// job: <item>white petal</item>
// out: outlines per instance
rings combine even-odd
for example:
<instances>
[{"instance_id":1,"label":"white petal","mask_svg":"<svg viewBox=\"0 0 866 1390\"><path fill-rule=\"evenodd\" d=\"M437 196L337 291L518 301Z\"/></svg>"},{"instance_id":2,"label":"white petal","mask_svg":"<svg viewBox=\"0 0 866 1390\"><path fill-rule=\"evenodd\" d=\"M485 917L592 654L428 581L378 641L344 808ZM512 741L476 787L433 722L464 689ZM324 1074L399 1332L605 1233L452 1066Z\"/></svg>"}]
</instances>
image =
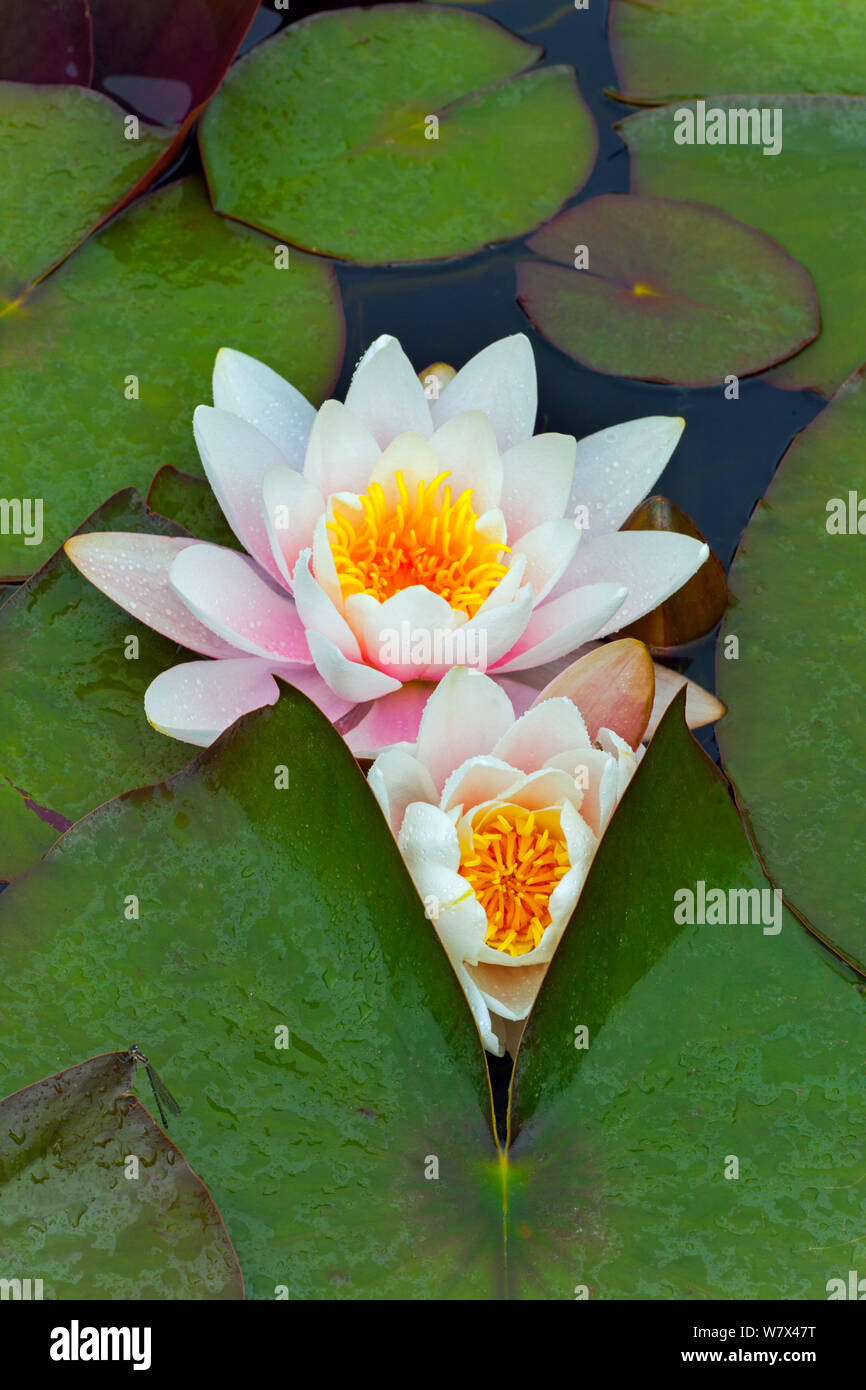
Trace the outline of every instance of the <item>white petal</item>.
<instances>
[{"instance_id":1,"label":"white petal","mask_svg":"<svg viewBox=\"0 0 866 1390\"><path fill-rule=\"evenodd\" d=\"M516 334L493 343L474 356L431 404L433 420L437 428L455 416L471 410L481 410L490 418L501 452L532 436L537 412L537 382L532 348L525 334Z\"/></svg>"},{"instance_id":2,"label":"white petal","mask_svg":"<svg viewBox=\"0 0 866 1390\"><path fill-rule=\"evenodd\" d=\"M469 757L490 752L496 742L513 722L514 716L510 701L498 685L483 674L463 668L455 668L444 677L427 702L418 733L417 756L428 768L438 789L442 789L449 773Z\"/></svg>"},{"instance_id":3,"label":"white petal","mask_svg":"<svg viewBox=\"0 0 866 1390\"><path fill-rule=\"evenodd\" d=\"M456 968L466 960L474 963L483 947L484 938L488 927L486 915L470 884L453 870L419 855L407 855L401 843L400 847L417 890L452 964Z\"/></svg>"},{"instance_id":4,"label":"white petal","mask_svg":"<svg viewBox=\"0 0 866 1390\"><path fill-rule=\"evenodd\" d=\"M690 537L673 533L642 531L626 531L585 538L553 593L554 600L567 591L587 585L620 584L628 588L628 595L620 608L592 636L608 635L649 612L678 590L704 564L710 553L706 545Z\"/></svg>"},{"instance_id":5,"label":"white petal","mask_svg":"<svg viewBox=\"0 0 866 1390\"><path fill-rule=\"evenodd\" d=\"M456 829L451 819L436 805L424 800L415 800L406 806L398 841L401 852L409 864L418 859L449 870L456 875L460 864L460 851Z\"/></svg>"},{"instance_id":6,"label":"white petal","mask_svg":"<svg viewBox=\"0 0 866 1390\"><path fill-rule=\"evenodd\" d=\"M451 474L449 481L455 498L467 488L472 489L472 507L478 514L499 507L502 485L502 466L493 428L487 416L475 409L453 417L438 428L430 440L430 446L438 457L443 468L447 468Z\"/></svg>"},{"instance_id":7,"label":"white petal","mask_svg":"<svg viewBox=\"0 0 866 1390\"><path fill-rule=\"evenodd\" d=\"M606 728L600 728L596 739L602 749L616 756L617 760L617 801L621 798L636 770L644 751L642 747L635 750L614 731Z\"/></svg>"},{"instance_id":8,"label":"white petal","mask_svg":"<svg viewBox=\"0 0 866 1390\"><path fill-rule=\"evenodd\" d=\"M485 961L465 968L482 995L486 1005L502 1018L517 1021L525 1019L531 1010L547 968L547 963L526 966L521 964L522 958L510 958L499 952L502 961L495 963Z\"/></svg>"},{"instance_id":9,"label":"white petal","mask_svg":"<svg viewBox=\"0 0 866 1390\"><path fill-rule=\"evenodd\" d=\"M373 343L359 363L346 396L345 404L367 428L383 449L399 434L410 430L429 438L433 428L428 405L423 387L398 341L385 334Z\"/></svg>"},{"instance_id":10,"label":"white petal","mask_svg":"<svg viewBox=\"0 0 866 1390\"><path fill-rule=\"evenodd\" d=\"M616 757L595 748L582 747L567 750L546 760L545 766L559 768L568 774L582 790L583 794L579 806L581 816L596 836L601 835L616 804L618 791L618 770Z\"/></svg>"},{"instance_id":11,"label":"white petal","mask_svg":"<svg viewBox=\"0 0 866 1390\"><path fill-rule=\"evenodd\" d=\"M517 671L544 664L575 650L596 635L621 607L628 592L624 586L600 583L588 585L548 599L534 610L522 636L497 667L497 672Z\"/></svg>"},{"instance_id":12,"label":"white petal","mask_svg":"<svg viewBox=\"0 0 866 1390\"><path fill-rule=\"evenodd\" d=\"M497 1057L504 1056L505 1048L494 1029L494 1025L486 1002L480 990L470 976L468 967L462 963L454 967L456 974L467 999L483 1045L486 1050Z\"/></svg>"},{"instance_id":13,"label":"white petal","mask_svg":"<svg viewBox=\"0 0 866 1390\"><path fill-rule=\"evenodd\" d=\"M437 794L428 770L413 756L401 749L389 748L380 753L367 773L369 783L390 825L395 837L399 835L407 806L414 802L436 802Z\"/></svg>"},{"instance_id":14,"label":"white petal","mask_svg":"<svg viewBox=\"0 0 866 1390\"><path fill-rule=\"evenodd\" d=\"M503 483L501 506L506 518L509 538L512 542L544 522L566 516L575 469L576 441L572 436L549 433L534 436L509 449L502 457Z\"/></svg>"},{"instance_id":15,"label":"white petal","mask_svg":"<svg viewBox=\"0 0 866 1390\"><path fill-rule=\"evenodd\" d=\"M351 595L345 602L346 617L361 644L362 651L369 662L401 681L425 679L429 670L435 663L437 654L443 656L448 667L452 665L456 645L450 636L458 626L458 615L442 597L417 584L402 591L381 603L368 594Z\"/></svg>"},{"instance_id":16,"label":"white petal","mask_svg":"<svg viewBox=\"0 0 866 1390\"><path fill-rule=\"evenodd\" d=\"M449 775L442 790L440 805L446 811L459 806L468 811L483 802L499 797L501 793L514 784L517 770L504 760L487 755L470 757Z\"/></svg>"},{"instance_id":17,"label":"white petal","mask_svg":"<svg viewBox=\"0 0 866 1390\"><path fill-rule=\"evenodd\" d=\"M208 746L227 728L243 715L262 706L274 704L279 697L279 690L266 662L255 658L242 657L215 661L195 661L179 665L162 672L149 685L144 698L145 713L150 723L161 732L176 739L201 746Z\"/></svg>"},{"instance_id":18,"label":"white petal","mask_svg":"<svg viewBox=\"0 0 866 1390\"><path fill-rule=\"evenodd\" d=\"M322 633L351 661L362 660L360 646L350 626L313 575L310 566L311 551L306 550L299 556L292 578L295 604L298 615L305 628Z\"/></svg>"},{"instance_id":19,"label":"white petal","mask_svg":"<svg viewBox=\"0 0 866 1390\"><path fill-rule=\"evenodd\" d=\"M364 491L381 452L378 444L363 422L344 405L336 400L328 400L322 405L315 418L307 447L303 472L308 481L326 496L335 492L360 493Z\"/></svg>"},{"instance_id":20,"label":"white petal","mask_svg":"<svg viewBox=\"0 0 866 1390\"><path fill-rule=\"evenodd\" d=\"M213 375L213 395L215 407L239 416L254 426L281 450L291 466L299 469L316 412L314 408L298 390L265 364L247 354L223 347L217 354Z\"/></svg>"},{"instance_id":21,"label":"white petal","mask_svg":"<svg viewBox=\"0 0 866 1390\"><path fill-rule=\"evenodd\" d=\"M330 688L337 694L353 703L358 703L375 699L400 688L400 682L364 663L352 661L345 657L337 646L321 632L307 629L307 639L312 657L318 671Z\"/></svg>"},{"instance_id":22,"label":"white petal","mask_svg":"<svg viewBox=\"0 0 866 1390\"><path fill-rule=\"evenodd\" d=\"M264 476L262 487L262 507L271 552L287 587L291 588L291 577L300 552L311 544L317 521L324 511L325 503L322 494L294 469L285 466L268 470Z\"/></svg>"},{"instance_id":23,"label":"white petal","mask_svg":"<svg viewBox=\"0 0 866 1390\"><path fill-rule=\"evenodd\" d=\"M232 530L248 552L283 586L284 576L274 557L266 525L262 495L263 481L268 470L288 468L287 458L273 442L247 421L229 412L200 405L195 410L193 421L195 439L208 480Z\"/></svg>"},{"instance_id":24,"label":"white petal","mask_svg":"<svg viewBox=\"0 0 866 1390\"><path fill-rule=\"evenodd\" d=\"M525 632L532 618L533 606L533 595L530 585L524 585L511 602L487 610L483 604L476 614L460 631L468 649L477 650L477 660L471 662L477 669L483 671L498 662L512 650Z\"/></svg>"},{"instance_id":25,"label":"white petal","mask_svg":"<svg viewBox=\"0 0 866 1390\"><path fill-rule=\"evenodd\" d=\"M572 560L580 542L580 532L570 521L561 519L545 522L524 534L512 547L512 554L516 556L525 555L527 561L526 580L532 587L535 604L539 604L552 590Z\"/></svg>"},{"instance_id":26,"label":"white petal","mask_svg":"<svg viewBox=\"0 0 866 1390\"><path fill-rule=\"evenodd\" d=\"M590 533L594 535L617 530L635 507L648 493L664 469L681 436L685 423L680 417L651 416L622 423L586 437L578 443L569 512L573 516L578 506L587 507Z\"/></svg>"}]
</instances>

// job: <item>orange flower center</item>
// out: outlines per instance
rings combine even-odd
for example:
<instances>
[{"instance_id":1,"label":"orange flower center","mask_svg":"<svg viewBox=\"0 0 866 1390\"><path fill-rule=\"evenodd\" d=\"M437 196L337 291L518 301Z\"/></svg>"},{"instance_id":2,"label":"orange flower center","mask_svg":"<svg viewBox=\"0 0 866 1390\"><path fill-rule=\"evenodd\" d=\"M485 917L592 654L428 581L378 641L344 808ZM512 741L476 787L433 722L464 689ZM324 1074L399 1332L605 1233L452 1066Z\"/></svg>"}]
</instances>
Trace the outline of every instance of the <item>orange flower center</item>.
<instances>
[{"instance_id":1,"label":"orange flower center","mask_svg":"<svg viewBox=\"0 0 866 1390\"><path fill-rule=\"evenodd\" d=\"M407 588L418 584L445 598L451 607L472 617L508 571L498 557L509 548L479 536L476 529L478 518L471 505L472 491L466 488L453 503L446 470L427 484L419 481L414 502L410 497L401 471L395 474L399 500L395 508L388 507L382 486L374 481L360 497L363 516L357 519L340 514L327 523L330 546L343 598L365 592L381 602Z\"/></svg>"},{"instance_id":2,"label":"orange flower center","mask_svg":"<svg viewBox=\"0 0 866 1390\"><path fill-rule=\"evenodd\" d=\"M548 904L551 894L571 867L557 812L529 812L521 807L502 805L488 810L473 829L471 844L463 849L460 872L472 886L487 915L488 928L485 944L512 956L521 956L537 946L551 920Z\"/></svg>"}]
</instances>

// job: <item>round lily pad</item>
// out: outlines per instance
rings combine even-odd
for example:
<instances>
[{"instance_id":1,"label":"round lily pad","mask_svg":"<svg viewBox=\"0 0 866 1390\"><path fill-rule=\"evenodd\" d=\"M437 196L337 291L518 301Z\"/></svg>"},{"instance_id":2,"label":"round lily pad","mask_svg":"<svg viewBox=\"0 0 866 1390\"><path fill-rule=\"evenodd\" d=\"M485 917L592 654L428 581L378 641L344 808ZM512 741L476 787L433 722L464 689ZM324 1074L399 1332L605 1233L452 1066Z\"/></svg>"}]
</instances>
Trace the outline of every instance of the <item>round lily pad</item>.
<instances>
[{"instance_id":1,"label":"round lily pad","mask_svg":"<svg viewBox=\"0 0 866 1390\"><path fill-rule=\"evenodd\" d=\"M0 358L4 371L4 399L0 435L7 476L25 480L30 499L42 499L42 535L0 534L0 576L21 577L36 568L115 487L134 485L144 492L157 469L168 463L186 472L202 473L190 424L196 404L211 400L211 378L215 353L223 345L239 348L277 368L311 399L320 401L334 381L343 353L344 325L336 279L330 266L300 253L292 254L288 269L279 269L272 242L252 230L214 215L198 179L177 182L143 200L91 240L0 321Z\"/></svg>"},{"instance_id":2,"label":"round lily pad","mask_svg":"<svg viewBox=\"0 0 866 1390\"><path fill-rule=\"evenodd\" d=\"M674 145L674 107L637 113L617 126L630 151L632 188L636 193L694 198L713 205L772 236L809 270L820 298L821 335L796 357L774 369L768 379L780 387L813 389L829 395L866 360L866 331L862 309L866 293L866 263L862 251L866 234L866 96L715 96L706 108L724 111L778 108L782 113L782 150L778 157L763 157L760 145Z\"/></svg>"},{"instance_id":3,"label":"round lily pad","mask_svg":"<svg viewBox=\"0 0 866 1390\"><path fill-rule=\"evenodd\" d=\"M606 194L567 210L531 239L528 247L546 259L520 262L517 268L518 298L537 329L563 351L594 370L648 380L695 386L720 384L728 374L749 375L797 352L819 333L818 306L809 274L770 237L704 205L661 198Z\"/></svg>"},{"instance_id":4,"label":"round lily pad","mask_svg":"<svg viewBox=\"0 0 866 1390\"><path fill-rule=\"evenodd\" d=\"M253 49L232 68L201 122L200 144L215 208L315 252L365 263L406 262L460 255L521 234L552 215L589 176L598 146L593 120L580 95L573 69L555 66L525 71L542 53L479 14L398 3L313 15Z\"/></svg>"}]
</instances>

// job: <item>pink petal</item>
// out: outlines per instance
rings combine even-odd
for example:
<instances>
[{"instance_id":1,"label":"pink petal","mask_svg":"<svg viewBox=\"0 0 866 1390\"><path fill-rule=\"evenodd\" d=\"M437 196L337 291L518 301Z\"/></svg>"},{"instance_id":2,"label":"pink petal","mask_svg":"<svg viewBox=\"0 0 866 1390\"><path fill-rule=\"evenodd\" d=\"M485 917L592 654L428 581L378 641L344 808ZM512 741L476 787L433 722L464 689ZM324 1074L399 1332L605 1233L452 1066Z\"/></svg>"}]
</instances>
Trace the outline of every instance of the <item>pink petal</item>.
<instances>
[{"instance_id":1,"label":"pink petal","mask_svg":"<svg viewBox=\"0 0 866 1390\"><path fill-rule=\"evenodd\" d=\"M343 699L334 693L312 665L306 666L273 664L271 668L273 674L288 685L297 689L315 704L320 711L333 723L339 722L354 706L354 701Z\"/></svg>"},{"instance_id":2,"label":"pink petal","mask_svg":"<svg viewBox=\"0 0 866 1390\"><path fill-rule=\"evenodd\" d=\"M200 543L188 538L176 538L135 533L108 533L84 533L70 538L64 546L67 555L84 576L117 604L162 635L190 649L214 658L240 655L238 648L198 621L172 590L169 581L171 567L181 552Z\"/></svg>"},{"instance_id":3,"label":"pink petal","mask_svg":"<svg viewBox=\"0 0 866 1390\"><path fill-rule=\"evenodd\" d=\"M283 574L274 557L266 526L262 496L263 479L269 470L288 467L286 456L264 435L246 421L228 412L201 405L196 408L193 419L195 438L206 474L216 497L233 531L247 551L283 586Z\"/></svg>"},{"instance_id":4,"label":"pink petal","mask_svg":"<svg viewBox=\"0 0 866 1390\"><path fill-rule=\"evenodd\" d=\"M402 749L389 748L382 752L368 772L368 780L396 838L400 831L407 806L413 802L426 801L436 803L436 791L429 773L417 759Z\"/></svg>"},{"instance_id":5,"label":"pink petal","mask_svg":"<svg viewBox=\"0 0 866 1390\"><path fill-rule=\"evenodd\" d=\"M595 635L621 606L627 594L625 587L614 584L594 584L551 598L534 610L524 633L497 668L498 672L516 671L543 664L576 649Z\"/></svg>"},{"instance_id":6,"label":"pink petal","mask_svg":"<svg viewBox=\"0 0 866 1390\"><path fill-rule=\"evenodd\" d=\"M468 411L481 410L491 419L500 451L504 452L532 435L537 411L537 382L532 348L525 334L516 334L493 343L474 356L431 404L432 417L437 428L455 416Z\"/></svg>"},{"instance_id":7,"label":"pink petal","mask_svg":"<svg viewBox=\"0 0 866 1390\"><path fill-rule=\"evenodd\" d=\"M344 738L355 757L374 757L384 748L397 743L414 744L417 740L418 731L425 706L435 687L428 683L408 682L399 689L376 700L358 723L344 734Z\"/></svg>"},{"instance_id":8,"label":"pink petal","mask_svg":"<svg viewBox=\"0 0 866 1390\"><path fill-rule=\"evenodd\" d=\"M305 628L320 632L333 642L348 659L358 661L362 659L360 646L351 628L313 575L310 566L311 551L305 550L299 558L293 574L293 586L296 610Z\"/></svg>"},{"instance_id":9,"label":"pink petal","mask_svg":"<svg viewBox=\"0 0 866 1390\"><path fill-rule=\"evenodd\" d=\"M249 422L279 448L292 468L300 468L307 442L316 414L315 409L298 390L277 373L260 361L237 350L222 348L217 354L213 375L213 391L214 405L218 410L230 412Z\"/></svg>"},{"instance_id":10,"label":"pink petal","mask_svg":"<svg viewBox=\"0 0 866 1390\"><path fill-rule=\"evenodd\" d=\"M489 753L498 739L513 722L513 711L507 696L492 680L480 673L459 667L451 670L437 686L430 698L421 720L418 735L417 756L428 768L440 792L450 772L470 757Z\"/></svg>"},{"instance_id":11,"label":"pink petal","mask_svg":"<svg viewBox=\"0 0 866 1390\"><path fill-rule=\"evenodd\" d=\"M269 543L283 583L291 590L291 576L301 551L311 545L317 521L324 514L325 502L322 494L299 473L288 467L282 466L268 470L263 479L261 504Z\"/></svg>"},{"instance_id":12,"label":"pink petal","mask_svg":"<svg viewBox=\"0 0 866 1390\"><path fill-rule=\"evenodd\" d=\"M403 590L381 603L368 594L354 594L345 601L346 618L359 640L365 660L402 682L426 678L437 654L445 655L448 667L455 664L454 653L460 654L463 648L457 632L457 615L444 598L417 584Z\"/></svg>"},{"instance_id":13,"label":"pink petal","mask_svg":"<svg viewBox=\"0 0 866 1390\"><path fill-rule=\"evenodd\" d=\"M171 569L170 582L176 594L201 621L242 650L271 660L308 664L311 660L302 624L290 597L273 589L248 558L228 549L207 543L198 543L179 553Z\"/></svg>"},{"instance_id":14,"label":"pink petal","mask_svg":"<svg viewBox=\"0 0 866 1390\"><path fill-rule=\"evenodd\" d=\"M535 606L543 601L554 587L572 560L580 542L580 532L570 521L561 519L548 521L526 532L512 547L513 558L524 554L527 562L525 580L532 587Z\"/></svg>"},{"instance_id":15,"label":"pink petal","mask_svg":"<svg viewBox=\"0 0 866 1390\"><path fill-rule=\"evenodd\" d=\"M556 699L545 702L545 706L532 708L511 726L500 738L491 750L493 755L528 773L539 770L546 761L563 751L591 746L585 723L576 706L567 699Z\"/></svg>"},{"instance_id":16,"label":"pink petal","mask_svg":"<svg viewBox=\"0 0 866 1390\"><path fill-rule=\"evenodd\" d=\"M432 432L430 413L423 387L398 341L385 334L375 341L367 351L356 369L344 403L367 428L383 449L398 435L410 430L428 438Z\"/></svg>"},{"instance_id":17,"label":"pink petal","mask_svg":"<svg viewBox=\"0 0 866 1390\"><path fill-rule=\"evenodd\" d=\"M195 661L176 666L163 672L152 681L144 696L145 712L150 723L161 732L186 742L206 747L241 716L261 707L274 704L279 696L279 690L266 662L252 657L211 661Z\"/></svg>"}]
</instances>

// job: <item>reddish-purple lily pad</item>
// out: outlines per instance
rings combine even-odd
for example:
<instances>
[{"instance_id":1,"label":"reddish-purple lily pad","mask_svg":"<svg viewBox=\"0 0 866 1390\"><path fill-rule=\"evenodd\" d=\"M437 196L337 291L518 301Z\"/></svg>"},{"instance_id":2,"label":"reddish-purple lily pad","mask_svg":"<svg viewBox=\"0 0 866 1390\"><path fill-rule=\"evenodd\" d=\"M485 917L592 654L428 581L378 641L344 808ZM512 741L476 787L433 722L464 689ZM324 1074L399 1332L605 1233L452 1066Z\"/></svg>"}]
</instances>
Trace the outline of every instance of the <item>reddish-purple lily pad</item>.
<instances>
[{"instance_id":1,"label":"reddish-purple lily pad","mask_svg":"<svg viewBox=\"0 0 866 1390\"><path fill-rule=\"evenodd\" d=\"M259 0L148 0L145 4L119 5L116 0L90 0L94 32L94 85L149 120L165 125L177 126L196 113L216 90L255 16Z\"/></svg>"},{"instance_id":2,"label":"reddish-purple lily pad","mask_svg":"<svg viewBox=\"0 0 866 1390\"><path fill-rule=\"evenodd\" d=\"M815 338L819 330L818 303L809 273L770 237L705 205L662 198L612 194L601 196L565 211L527 243L543 260L523 261L517 266L518 296L522 307L540 332L568 355L597 371L654 381L700 386L722 384L728 375L751 375L793 355Z\"/></svg>"},{"instance_id":3,"label":"reddish-purple lily pad","mask_svg":"<svg viewBox=\"0 0 866 1390\"><path fill-rule=\"evenodd\" d=\"M88 0L4 0L0 22L0 80L46 84L70 84L89 85L93 64L91 24Z\"/></svg>"},{"instance_id":4,"label":"reddish-purple lily pad","mask_svg":"<svg viewBox=\"0 0 866 1390\"><path fill-rule=\"evenodd\" d=\"M206 1187L143 1106L129 1094L137 1064L131 1050L96 1056L28 1086L0 1101L0 1158L4 1275L26 1274L31 1282L16 1296L49 1299L242 1299L243 1282L235 1254L219 1213Z\"/></svg>"}]
</instances>

